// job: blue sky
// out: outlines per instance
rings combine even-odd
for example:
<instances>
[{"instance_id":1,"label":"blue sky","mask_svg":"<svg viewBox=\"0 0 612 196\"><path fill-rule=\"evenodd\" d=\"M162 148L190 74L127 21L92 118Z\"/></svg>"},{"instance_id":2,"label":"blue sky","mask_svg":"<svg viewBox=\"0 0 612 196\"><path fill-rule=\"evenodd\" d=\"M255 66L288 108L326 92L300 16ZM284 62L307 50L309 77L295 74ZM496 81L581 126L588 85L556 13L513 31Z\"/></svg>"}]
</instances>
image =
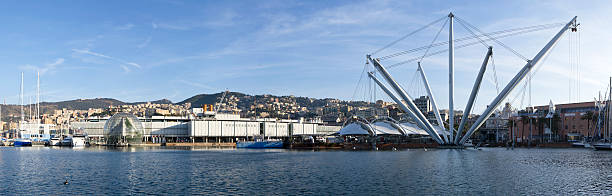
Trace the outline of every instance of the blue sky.
<instances>
[{"instance_id":1,"label":"blue sky","mask_svg":"<svg viewBox=\"0 0 612 196\"><path fill-rule=\"evenodd\" d=\"M410 32L451 12L486 32L526 26L568 21L576 14L581 24L580 98L575 96L577 83L569 80L578 76L570 68L569 57L569 40L565 36L533 78L532 85L532 104L547 104L549 100L559 103L568 102L571 83L574 89L571 101L590 101L604 88L612 71L607 54L612 44L609 35L610 3L605 1L576 2L570 1L286 1L157 1L6 1L0 9L0 63L0 97L6 99L8 103L18 103L19 73L24 71L25 77L26 102L35 92L35 70L41 70L41 83L42 101L56 101L81 98L111 97L127 102L166 99L178 102L196 94L221 92L225 89L253 94L295 95L321 98L364 99L363 92L367 85L359 86L357 96L353 96L364 65L365 55ZM456 107L463 108L486 49L481 44L456 51ZM426 58L423 63L441 108L448 107L447 56L442 54ZM500 40L528 58L532 58L537 52L560 28L556 28ZM501 89L525 62L491 41L494 47L496 68ZM440 23L378 54L382 55L429 44L441 25ZM415 97L424 92L413 79L416 67L414 63L390 69L392 73ZM488 73L475 110L482 110L495 94L492 73ZM469 35L462 27L456 24L456 38ZM423 52L383 62L388 64L417 56ZM516 91L510 97L515 100L514 105L519 106L521 97ZM449 39L445 29L438 40ZM376 97L390 100L378 92ZM525 97L522 106L528 102Z\"/></svg>"}]
</instances>

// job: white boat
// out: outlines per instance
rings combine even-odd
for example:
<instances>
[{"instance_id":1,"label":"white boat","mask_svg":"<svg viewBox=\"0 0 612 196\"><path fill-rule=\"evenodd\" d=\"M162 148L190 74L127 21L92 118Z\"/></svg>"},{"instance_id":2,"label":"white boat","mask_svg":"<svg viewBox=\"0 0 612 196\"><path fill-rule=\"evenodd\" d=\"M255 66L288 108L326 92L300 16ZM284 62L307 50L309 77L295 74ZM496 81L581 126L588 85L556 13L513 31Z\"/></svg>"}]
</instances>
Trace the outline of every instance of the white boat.
<instances>
[{"instance_id":1,"label":"white boat","mask_svg":"<svg viewBox=\"0 0 612 196\"><path fill-rule=\"evenodd\" d=\"M474 146L472 141L473 140L470 139L466 140L464 144L463 145L463 146L468 147L473 147Z\"/></svg>"},{"instance_id":2,"label":"white boat","mask_svg":"<svg viewBox=\"0 0 612 196\"><path fill-rule=\"evenodd\" d=\"M74 147L82 147L89 146L89 143L87 141L87 136L85 135L75 135L72 137L72 141L71 146Z\"/></svg>"},{"instance_id":3,"label":"white boat","mask_svg":"<svg viewBox=\"0 0 612 196\"><path fill-rule=\"evenodd\" d=\"M49 145L52 146L60 146L61 142L60 138L56 137L54 137L49 140Z\"/></svg>"},{"instance_id":4,"label":"white boat","mask_svg":"<svg viewBox=\"0 0 612 196\"><path fill-rule=\"evenodd\" d=\"M600 142L596 142L592 144L593 148L597 149L598 150L612 150L612 143L608 141L598 141Z\"/></svg>"},{"instance_id":5,"label":"white boat","mask_svg":"<svg viewBox=\"0 0 612 196\"><path fill-rule=\"evenodd\" d=\"M585 139L587 138L583 138L583 140L581 141L576 141L571 143L572 145L572 147L586 148L590 148L592 147L591 143L590 143Z\"/></svg>"}]
</instances>

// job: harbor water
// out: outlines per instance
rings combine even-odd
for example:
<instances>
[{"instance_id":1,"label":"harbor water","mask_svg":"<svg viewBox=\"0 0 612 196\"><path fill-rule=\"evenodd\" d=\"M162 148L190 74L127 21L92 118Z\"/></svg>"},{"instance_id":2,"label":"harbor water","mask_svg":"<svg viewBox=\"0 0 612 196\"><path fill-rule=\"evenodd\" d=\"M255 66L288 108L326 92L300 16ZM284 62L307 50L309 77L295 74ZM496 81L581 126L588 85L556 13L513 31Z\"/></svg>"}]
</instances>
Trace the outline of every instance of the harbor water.
<instances>
[{"instance_id":1,"label":"harbor water","mask_svg":"<svg viewBox=\"0 0 612 196\"><path fill-rule=\"evenodd\" d=\"M105 148L99 147L79 148L17 147L1 147L0 152L0 192L4 195L151 195L177 194L182 195L202 194L217 195L431 195L533 195L537 194L554 195L599 194L612 195L612 152L583 149L519 149L491 148L458 150L454 149L414 149L399 151L299 151L279 149L239 149L158 147L138 148Z\"/></svg>"}]
</instances>

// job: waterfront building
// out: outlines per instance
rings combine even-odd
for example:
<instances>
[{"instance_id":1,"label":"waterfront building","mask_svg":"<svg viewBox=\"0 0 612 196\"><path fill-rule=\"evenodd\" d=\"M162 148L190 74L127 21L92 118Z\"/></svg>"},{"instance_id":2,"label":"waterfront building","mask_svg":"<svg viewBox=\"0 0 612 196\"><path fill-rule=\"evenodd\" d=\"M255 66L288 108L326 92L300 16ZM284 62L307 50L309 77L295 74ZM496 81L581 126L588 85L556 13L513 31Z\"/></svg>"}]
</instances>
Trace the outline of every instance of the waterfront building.
<instances>
[{"instance_id":1,"label":"waterfront building","mask_svg":"<svg viewBox=\"0 0 612 196\"><path fill-rule=\"evenodd\" d=\"M294 136L319 136L337 132L342 127L324 125L319 122L306 122L298 120L256 119L242 118L237 114L218 114L211 118L199 118L164 116L154 116L149 118L139 117L138 120L142 125L143 128L141 140L146 143L175 142L233 142L251 139L255 136L262 136L267 138L282 139L287 139ZM71 123L72 129L80 129L87 133L94 143L105 141L104 127L109 118L90 118L84 121Z\"/></svg>"},{"instance_id":2,"label":"waterfront building","mask_svg":"<svg viewBox=\"0 0 612 196\"><path fill-rule=\"evenodd\" d=\"M52 136L56 134L56 125L52 124L43 124L35 122L21 122L19 125L19 133L20 137L26 139L30 139L33 141L45 141L49 140Z\"/></svg>"},{"instance_id":3,"label":"waterfront building","mask_svg":"<svg viewBox=\"0 0 612 196\"><path fill-rule=\"evenodd\" d=\"M510 103L506 103L504 107L501 111L497 110L486 120L484 125L479 129L480 135L479 139L483 142L488 143L498 143L496 144L502 143L508 140L510 135L509 134L509 125L510 119L515 112L511 106ZM468 124L473 124L473 122L471 123L468 122ZM471 119L476 119L472 117Z\"/></svg>"},{"instance_id":4,"label":"waterfront building","mask_svg":"<svg viewBox=\"0 0 612 196\"><path fill-rule=\"evenodd\" d=\"M512 117L511 120L514 125L513 129L516 141L519 142L526 142L530 140L534 142L541 142L554 141L563 142L580 140L584 137L592 137L594 134L598 111L597 110L594 102L580 102L576 103L558 104L554 105L556 109L551 119L546 117L549 112L549 105L540 106L536 106L532 108L528 107L518 112L518 115ZM551 121L553 126L550 127Z\"/></svg>"},{"instance_id":5,"label":"waterfront building","mask_svg":"<svg viewBox=\"0 0 612 196\"><path fill-rule=\"evenodd\" d=\"M389 116L389 111L387 108L383 107L362 107L355 110L354 111L355 115L366 118L371 118L384 117Z\"/></svg>"}]
</instances>

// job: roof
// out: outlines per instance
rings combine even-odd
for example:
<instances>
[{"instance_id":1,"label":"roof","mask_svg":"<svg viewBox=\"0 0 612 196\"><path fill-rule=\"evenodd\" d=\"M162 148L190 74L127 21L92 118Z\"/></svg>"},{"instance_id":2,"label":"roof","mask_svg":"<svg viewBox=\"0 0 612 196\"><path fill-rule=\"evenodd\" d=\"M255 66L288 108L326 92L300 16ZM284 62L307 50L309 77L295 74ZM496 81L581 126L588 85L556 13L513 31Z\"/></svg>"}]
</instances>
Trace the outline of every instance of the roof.
<instances>
[{"instance_id":1,"label":"roof","mask_svg":"<svg viewBox=\"0 0 612 196\"><path fill-rule=\"evenodd\" d=\"M397 128L393 126L390 122L383 121L379 121L372 124L371 125L374 129L375 130L377 135L403 135L401 131Z\"/></svg>"},{"instance_id":2,"label":"roof","mask_svg":"<svg viewBox=\"0 0 612 196\"><path fill-rule=\"evenodd\" d=\"M400 123L400 124L406 132L406 134L411 134L416 135L414 134L423 135L428 135L428 133L423 129L419 127L416 124L408 122L403 122L405 123Z\"/></svg>"},{"instance_id":3,"label":"roof","mask_svg":"<svg viewBox=\"0 0 612 196\"><path fill-rule=\"evenodd\" d=\"M365 129L362 125L363 124L354 123L350 123L352 124L349 124L344 127L337 132L340 135L369 135L369 131Z\"/></svg>"}]
</instances>

